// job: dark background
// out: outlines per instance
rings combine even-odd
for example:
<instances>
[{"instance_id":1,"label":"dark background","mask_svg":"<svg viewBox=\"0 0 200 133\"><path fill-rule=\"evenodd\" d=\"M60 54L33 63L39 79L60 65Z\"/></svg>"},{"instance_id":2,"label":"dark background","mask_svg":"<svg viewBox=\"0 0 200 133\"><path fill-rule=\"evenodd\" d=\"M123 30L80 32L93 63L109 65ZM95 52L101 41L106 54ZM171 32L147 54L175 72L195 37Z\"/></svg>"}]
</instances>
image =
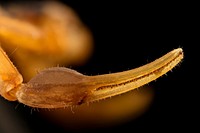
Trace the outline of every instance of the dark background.
<instances>
[{"instance_id":1,"label":"dark background","mask_svg":"<svg viewBox=\"0 0 200 133\"><path fill-rule=\"evenodd\" d=\"M199 78L197 74L198 72L197 62L199 61L198 57L199 32L198 28L200 24L198 19L199 17L199 9L197 8L195 3L157 3L147 2L141 3L122 1L104 1L73 0L69 1L60 1L70 6L77 12L84 24L86 24L92 32L94 39L94 51L92 56L84 66L72 66L72 68L84 74L91 75L122 71L141 66L157 58L174 49L179 47L183 48L184 54L184 58L180 65L167 74L168 75L160 78L155 82L151 82L149 85L155 89L155 98L151 107L145 114L138 118L118 126L93 130L96 132L103 132L107 131L111 132L116 131L127 132L142 131L146 131L150 132L157 131L161 132L166 131L195 130L195 119L197 119L196 110L197 105L197 97L195 97L196 90L198 90L198 86L192 85L196 83L195 78ZM60 133L73 131L67 131L58 126L54 125L38 115L37 112L33 112L30 116L30 108L26 107L24 109L16 110L14 108L17 103L10 103L1 98L2 102L8 106L7 114L9 111L17 113L27 127L27 130L31 130L34 133L55 131Z\"/></svg>"}]
</instances>

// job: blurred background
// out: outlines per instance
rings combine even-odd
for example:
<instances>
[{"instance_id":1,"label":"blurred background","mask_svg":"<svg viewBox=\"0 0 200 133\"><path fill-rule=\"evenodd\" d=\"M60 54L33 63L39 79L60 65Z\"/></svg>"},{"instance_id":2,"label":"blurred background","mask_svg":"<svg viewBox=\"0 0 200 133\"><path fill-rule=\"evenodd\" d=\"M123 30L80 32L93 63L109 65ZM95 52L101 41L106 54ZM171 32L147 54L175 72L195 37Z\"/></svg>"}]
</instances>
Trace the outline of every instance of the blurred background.
<instances>
[{"instance_id":1,"label":"blurred background","mask_svg":"<svg viewBox=\"0 0 200 133\"><path fill-rule=\"evenodd\" d=\"M160 131L185 130L189 129L190 131L195 129L195 124L191 128L188 123L194 123L193 118L197 117L194 114L196 105L194 101L198 101L194 95L197 88L192 86L195 82L193 72L198 73L195 69L195 64L191 61L196 61L198 56L197 48L195 47L198 42L196 38L199 37L197 27L198 19L197 15L198 9L194 6L184 3L175 4L171 3L138 3L123 1L113 2L81 0L71 0L67 1L57 0L57 1L69 6L76 12L82 22L91 32L93 40L93 48L91 52L91 56L84 60L85 62L77 65L69 64L65 67L69 67L87 75L93 75L117 72L135 68L150 62L172 50L179 47L183 48L184 54L184 58L182 62L170 72L158 79L146 85L142 88L129 93L114 97L114 103L109 99L81 107L69 108L65 109L66 114L61 110L52 110L36 109L25 106L16 102L10 102L1 97L0 100L0 133L6 132L23 133L38 133L54 131L59 133L70 132L86 132L123 131L127 132L142 131ZM8 2L1 1L2 6ZM108 114L100 116L101 112ZM107 113L112 106L111 113ZM134 110L135 106L139 110ZM129 98L127 103L127 97Z\"/></svg>"}]
</instances>

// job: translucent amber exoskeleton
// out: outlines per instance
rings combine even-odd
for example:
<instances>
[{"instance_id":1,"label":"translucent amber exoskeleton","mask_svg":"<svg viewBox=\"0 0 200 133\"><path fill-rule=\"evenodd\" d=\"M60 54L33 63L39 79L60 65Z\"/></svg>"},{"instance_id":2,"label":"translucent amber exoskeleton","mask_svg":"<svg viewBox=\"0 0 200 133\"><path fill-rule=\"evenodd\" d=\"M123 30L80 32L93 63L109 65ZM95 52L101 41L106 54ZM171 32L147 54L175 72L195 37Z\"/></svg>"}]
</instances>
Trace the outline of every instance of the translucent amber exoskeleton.
<instances>
[{"instance_id":1,"label":"translucent amber exoskeleton","mask_svg":"<svg viewBox=\"0 0 200 133\"><path fill-rule=\"evenodd\" d=\"M83 103L87 103L103 99L130 91L152 81L166 73L179 63L183 57L183 53L181 48L173 50L160 58L152 62L141 67L126 71L116 73L99 75L95 76L90 76L84 75L74 70L62 67L55 67L47 69L42 71L34 77L28 82L22 84L22 77L1 48L0 53L0 58L1 62L0 67L0 84L1 88L0 89L1 95L5 98L9 100L15 99L24 104L32 107L43 108L58 108L79 105Z\"/></svg>"}]
</instances>

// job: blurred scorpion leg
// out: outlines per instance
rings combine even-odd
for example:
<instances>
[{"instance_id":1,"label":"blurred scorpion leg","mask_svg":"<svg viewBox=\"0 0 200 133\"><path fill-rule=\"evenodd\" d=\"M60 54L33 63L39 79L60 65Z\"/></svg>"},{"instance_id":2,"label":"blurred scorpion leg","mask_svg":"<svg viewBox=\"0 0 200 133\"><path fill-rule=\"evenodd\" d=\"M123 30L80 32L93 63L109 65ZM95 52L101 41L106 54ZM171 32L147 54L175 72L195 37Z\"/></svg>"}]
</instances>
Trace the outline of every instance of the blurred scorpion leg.
<instances>
[{"instance_id":1,"label":"blurred scorpion leg","mask_svg":"<svg viewBox=\"0 0 200 133\"><path fill-rule=\"evenodd\" d=\"M19 70L22 74L24 78L24 81L28 81L35 75L37 71L42 69L58 65L58 64L67 66L70 65L79 65L85 63L86 59L91 56L92 50L92 36L89 30L81 21L77 14L69 7L60 3L51 1L39 2L34 1L31 4L27 2L10 4L0 10L0 38L1 44L4 49L8 54L12 53L12 57L10 57L16 64Z\"/></svg>"}]
</instances>

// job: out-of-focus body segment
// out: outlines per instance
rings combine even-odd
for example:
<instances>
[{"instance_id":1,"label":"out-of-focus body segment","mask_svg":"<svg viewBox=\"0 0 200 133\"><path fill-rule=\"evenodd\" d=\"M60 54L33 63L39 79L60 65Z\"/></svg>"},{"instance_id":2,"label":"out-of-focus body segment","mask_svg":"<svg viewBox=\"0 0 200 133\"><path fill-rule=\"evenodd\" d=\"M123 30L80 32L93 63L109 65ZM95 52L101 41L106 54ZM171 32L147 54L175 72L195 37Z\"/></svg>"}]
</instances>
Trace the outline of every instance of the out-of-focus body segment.
<instances>
[{"instance_id":1,"label":"out-of-focus body segment","mask_svg":"<svg viewBox=\"0 0 200 133\"><path fill-rule=\"evenodd\" d=\"M50 67L55 66L59 64L63 66L84 64L85 62L90 56L92 52L93 42L92 35L89 29L83 24L74 10L69 7L58 2L52 1L32 1L31 3L27 2L17 3L13 4L9 4L0 9L0 39L1 45L7 53L12 53L11 57L16 63L20 72L21 72L23 76L25 81L29 81L35 75L37 70L39 70Z\"/></svg>"}]
</instances>

